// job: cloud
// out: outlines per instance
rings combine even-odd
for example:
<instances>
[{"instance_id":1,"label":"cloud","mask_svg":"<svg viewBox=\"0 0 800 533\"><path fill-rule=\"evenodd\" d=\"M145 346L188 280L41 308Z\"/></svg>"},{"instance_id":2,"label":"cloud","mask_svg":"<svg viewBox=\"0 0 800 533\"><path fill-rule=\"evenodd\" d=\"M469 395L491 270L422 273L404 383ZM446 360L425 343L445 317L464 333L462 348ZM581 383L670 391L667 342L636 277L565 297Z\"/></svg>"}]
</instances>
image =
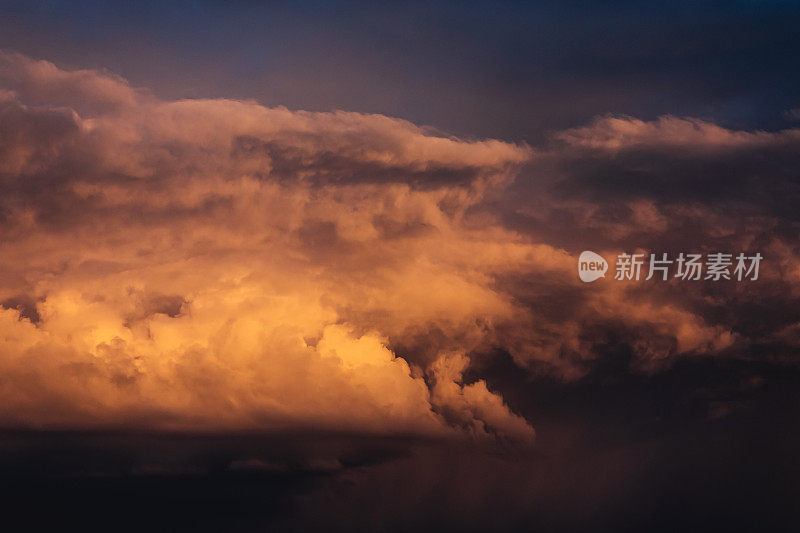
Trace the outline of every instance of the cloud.
<instances>
[{"instance_id":1,"label":"cloud","mask_svg":"<svg viewBox=\"0 0 800 533\"><path fill-rule=\"evenodd\" d=\"M795 349L789 344L777 341L785 327L798 322L798 292L794 266L799 258L797 210L800 131L793 129L772 132L731 130L703 120L666 116L649 122L630 117L604 116L583 126L555 133L548 148L540 150L526 174L542 178L537 185L523 179L512 188L517 197L513 216L505 215L508 225L531 237L577 253L586 248L614 256L621 252L668 253L672 258L681 252L711 253L717 251L760 253L766 258L758 283L646 283L625 287L617 297L607 291L585 291L579 295L564 287L570 311L549 322L570 324L573 338L585 338L589 319L595 333L587 338L596 347L604 336L631 347L640 359L634 365L652 369L654 361L669 361L673 355L690 351L742 357L786 359ZM539 287L526 298L533 309L552 296L552 291Z\"/></svg>"},{"instance_id":2,"label":"cloud","mask_svg":"<svg viewBox=\"0 0 800 533\"><path fill-rule=\"evenodd\" d=\"M212 431L224 429L278 431L308 429L456 437L463 433L439 414L420 367L391 349L389 339L435 324L453 345L481 343L475 321L511 318L516 310L511 299L490 289L491 270L527 254L526 247L500 228L469 227L466 214L491 188L508 182L517 166L529 158L529 148L497 141L468 141L431 135L407 122L382 116L340 112L308 113L231 100L161 101L109 74L91 71L66 71L44 62L4 53L1 78L8 83L0 115L2 195L2 254L0 372L0 421L4 425L48 428L113 427ZM526 422L502 407L502 399L484 387L470 423L491 425L499 435L506 426L529 440L533 433ZM439 383L472 390L458 375L439 378Z\"/></svg>"},{"instance_id":3,"label":"cloud","mask_svg":"<svg viewBox=\"0 0 800 533\"><path fill-rule=\"evenodd\" d=\"M789 129L775 132L730 130L705 121L667 116L648 122L628 117L608 117L597 118L591 124L557 133L549 157L551 170L560 177L558 188L563 195L601 201L612 197L628 201L647 199L652 201L687 204L700 203L713 207L723 204L727 210L743 215L775 215L796 220L795 210L791 207L797 200L795 168L799 165L800 129Z\"/></svg>"},{"instance_id":4,"label":"cloud","mask_svg":"<svg viewBox=\"0 0 800 533\"><path fill-rule=\"evenodd\" d=\"M475 361L503 351L528 372L574 381L590 373L609 345L626 345L632 353L631 372L657 372L681 356L731 353L757 341L786 342L799 319L789 311L797 294L796 246L768 232L791 223L751 192L740 194L752 214L744 230L714 198L698 196L696 179L721 180L721 168L736 168L735 180L748 185L762 153L776 154L767 183L791 199L795 132L735 132L696 120L665 118L655 122L609 117L555 135L552 145L540 149L496 140L465 140L441 135L399 119L348 112L312 113L233 100L161 100L106 72L66 70L14 54L2 54L0 103L0 239L0 304L0 423L6 426L295 431L305 429L533 442L534 430L487 382L467 372ZM770 269L757 287L736 286L729 295L714 287L601 282L587 286L579 282L574 268L580 251L589 248L607 257L659 243L691 245L692 238L744 250L756 245L786 274ZM786 313L758 333L723 311L733 298L739 305L779 303ZM696 173L674 175L675 162Z\"/></svg>"},{"instance_id":5,"label":"cloud","mask_svg":"<svg viewBox=\"0 0 800 533\"><path fill-rule=\"evenodd\" d=\"M32 104L75 108L83 112L98 113L135 105L143 98L145 92L132 89L124 79L111 73L91 70L63 70L47 60L34 60L24 55L8 51L0 51L0 80L5 90L18 92L26 97Z\"/></svg>"},{"instance_id":6,"label":"cloud","mask_svg":"<svg viewBox=\"0 0 800 533\"><path fill-rule=\"evenodd\" d=\"M572 147L609 150L622 150L637 147L679 147L685 149L710 151L728 148L738 148L800 142L800 130L787 130L779 133L760 131L751 132L731 130L700 119L663 116L653 121L645 121L631 117L604 116L597 118L588 125L565 130L555 134L554 138Z\"/></svg>"},{"instance_id":7,"label":"cloud","mask_svg":"<svg viewBox=\"0 0 800 533\"><path fill-rule=\"evenodd\" d=\"M533 442L535 433L523 418L514 415L498 396L489 391L484 381L480 380L468 385L461 385L464 371L468 364L468 359L460 354L446 354L436 361L431 367L430 371L433 382L432 393L432 402L436 409L448 420L455 425L464 427L471 433L480 436L494 434L511 439L517 442Z\"/></svg>"}]
</instances>

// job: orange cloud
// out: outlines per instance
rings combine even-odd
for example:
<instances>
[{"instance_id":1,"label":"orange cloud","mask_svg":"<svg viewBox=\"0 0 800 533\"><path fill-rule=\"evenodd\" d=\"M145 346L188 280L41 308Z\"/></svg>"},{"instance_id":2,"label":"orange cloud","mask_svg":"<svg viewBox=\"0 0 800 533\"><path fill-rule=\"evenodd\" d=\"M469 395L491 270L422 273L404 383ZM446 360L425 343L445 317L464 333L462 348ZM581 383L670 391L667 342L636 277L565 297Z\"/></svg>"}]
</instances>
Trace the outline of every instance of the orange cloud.
<instances>
[{"instance_id":1,"label":"orange cloud","mask_svg":"<svg viewBox=\"0 0 800 533\"><path fill-rule=\"evenodd\" d=\"M700 119L663 116L653 121L645 121L631 117L621 116L606 116L596 118L591 124L558 132L554 137L558 140L575 147L613 150L641 146L680 147L705 150L714 149L767 146L787 142L800 142L800 130L793 129L776 132L757 131L753 132L731 130Z\"/></svg>"},{"instance_id":2,"label":"orange cloud","mask_svg":"<svg viewBox=\"0 0 800 533\"><path fill-rule=\"evenodd\" d=\"M492 291L484 255L497 261L524 256L524 246L502 231L464 228L465 211L481 199L488 186L505 183L530 152L526 147L495 141L467 141L433 136L405 121L353 113L308 113L225 100L161 102L104 73L62 70L51 64L3 54L2 75L14 92L5 93L0 130L9 140L0 156L4 188L0 296L10 309L3 310L0 343L0 423L36 427L132 427L205 430L232 429L276 430L306 428L450 436L461 433L442 417L420 371L390 349L388 337L433 322L453 337L472 328L479 317L511 318L515 305L506 297ZM496 407L472 412L473 423L504 430L504 416L516 434L533 435L526 422L502 407L502 399L484 387L481 401ZM447 379L460 388L460 374ZM41 104L52 97L57 105Z\"/></svg>"},{"instance_id":3,"label":"orange cloud","mask_svg":"<svg viewBox=\"0 0 800 533\"><path fill-rule=\"evenodd\" d=\"M470 359L499 349L509 353L521 367L572 380L584 375L596 356L597 328L624 329L641 368L649 370L679 354L721 350L737 340L728 327L710 322L673 300L648 298L626 283L582 286L574 273L578 254L507 228L487 206L534 156L528 146L493 140L468 141L439 135L399 119L345 112L311 113L230 100L162 101L112 75L93 71L68 71L14 54L0 54L0 79L7 89L0 96L0 239L0 303L0 423L6 426L280 430L307 428L533 441L534 431L485 381L464 382ZM561 135L568 144L604 149L660 137L729 144L725 132L696 122L665 119L656 124L624 119L606 119ZM637 229L658 233L670 227L658 204L639 198L629 204ZM593 222L592 204L579 201L583 228ZM623 237L631 233L622 226L600 226ZM610 257L622 250L607 245L598 250Z\"/></svg>"}]
</instances>

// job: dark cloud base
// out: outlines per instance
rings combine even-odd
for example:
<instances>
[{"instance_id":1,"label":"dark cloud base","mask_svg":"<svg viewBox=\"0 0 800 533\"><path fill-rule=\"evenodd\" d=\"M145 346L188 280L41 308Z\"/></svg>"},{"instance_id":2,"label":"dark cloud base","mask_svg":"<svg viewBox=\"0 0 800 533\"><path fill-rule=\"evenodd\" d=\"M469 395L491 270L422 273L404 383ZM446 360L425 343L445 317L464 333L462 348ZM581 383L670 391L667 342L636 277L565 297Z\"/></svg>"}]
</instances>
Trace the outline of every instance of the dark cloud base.
<instances>
[{"instance_id":1,"label":"dark cloud base","mask_svg":"<svg viewBox=\"0 0 800 533\"><path fill-rule=\"evenodd\" d=\"M792 531L800 516L797 504L800 477L800 396L797 371L773 365L708 359L684 360L657 376L619 377L630 356L622 350L608 350L598 367L580 383L569 384L530 378L502 354L476 369L537 427L540 436L536 451L524 453L409 439L337 435L209 436L68 432L4 432L1 437L0 476L5 520L18 520L33 529L56 527L66 523L89 530L154 531L733 531Z\"/></svg>"}]
</instances>

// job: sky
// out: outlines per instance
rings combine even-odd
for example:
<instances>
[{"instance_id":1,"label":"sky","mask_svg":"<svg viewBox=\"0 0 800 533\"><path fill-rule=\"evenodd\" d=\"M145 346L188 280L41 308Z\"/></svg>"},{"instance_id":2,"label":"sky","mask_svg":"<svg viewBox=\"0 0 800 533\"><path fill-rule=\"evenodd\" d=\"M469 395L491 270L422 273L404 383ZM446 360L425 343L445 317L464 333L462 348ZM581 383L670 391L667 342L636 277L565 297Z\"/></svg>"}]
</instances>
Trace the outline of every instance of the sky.
<instances>
[{"instance_id":1,"label":"sky","mask_svg":"<svg viewBox=\"0 0 800 533\"><path fill-rule=\"evenodd\" d=\"M318 111L335 109L384 114L443 129L462 136L537 141L547 132L577 125L600 113L629 114L648 120L663 114L698 117L736 128L785 128L798 119L785 113L797 107L798 43L796 29L800 9L791 1L649 2L345 2L237 2L142 2L111 6L106 2L4 2L1 45L33 57L49 59L71 67L108 69L167 98L206 97L254 98L263 104Z\"/></svg>"},{"instance_id":2,"label":"sky","mask_svg":"<svg viewBox=\"0 0 800 533\"><path fill-rule=\"evenodd\" d=\"M615 2L213 3L0 2L0 450L0 487L13 519L41 528L65 521L92 531L115 523L123 530L518 531L791 530L798 517L800 355L800 177L799 6L793 2ZM669 258L668 276L624 277L620 257ZM582 251L592 251L608 262L605 277L585 284L578 276ZM679 257L699 253L704 269L698 280L678 276ZM712 255L732 254L724 279L711 275ZM758 274L734 270L739 256L760 259Z\"/></svg>"}]
</instances>

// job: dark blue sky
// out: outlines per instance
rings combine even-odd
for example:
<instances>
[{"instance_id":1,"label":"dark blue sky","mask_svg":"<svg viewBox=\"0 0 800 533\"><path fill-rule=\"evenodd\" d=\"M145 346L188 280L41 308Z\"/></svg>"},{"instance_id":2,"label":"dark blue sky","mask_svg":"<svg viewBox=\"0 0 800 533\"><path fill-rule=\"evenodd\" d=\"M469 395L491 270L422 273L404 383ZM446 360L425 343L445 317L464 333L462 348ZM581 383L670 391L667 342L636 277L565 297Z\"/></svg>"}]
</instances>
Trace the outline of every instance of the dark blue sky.
<instances>
[{"instance_id":1,"label":"dark blue sky","mask_svg":"<svg viewBox=\"0 0 800 533\"><path fill-rule=\"evenodd\" d=\"M255 2L139 2L115 6L107 2L54 1L42 2L0 1L0 46L71 67L107 68L166 97L220 96L256 99L262 103L314 110L344 109L397 116L466 136L489 136L537 142L545 132L583 123L596 114L623 113L646 119L665 114L706 118L730 127L778 129L798 124L787 111L800 107L800 3L785 1L665 2L417 2L393 5L373 2L275 2L265 5Z\"/></svg>"}]
</instances>

